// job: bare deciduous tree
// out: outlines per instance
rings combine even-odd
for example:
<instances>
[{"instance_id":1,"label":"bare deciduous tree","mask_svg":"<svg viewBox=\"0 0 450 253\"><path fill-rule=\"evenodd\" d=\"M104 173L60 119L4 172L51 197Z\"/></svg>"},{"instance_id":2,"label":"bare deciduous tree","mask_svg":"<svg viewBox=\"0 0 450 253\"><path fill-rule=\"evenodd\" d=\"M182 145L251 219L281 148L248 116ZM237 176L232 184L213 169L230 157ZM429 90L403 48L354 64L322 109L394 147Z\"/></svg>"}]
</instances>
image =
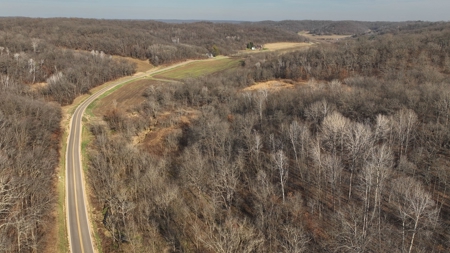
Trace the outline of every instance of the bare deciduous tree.
<instances>
[{"instance_id":1,"label":"bare deciduous tree","mask_svg":"<svg viewBox=\"0 0 450 253\"><path fill-rule=\"evenodd\" d=\"M210 249L220 253L232 253L236 252L249 253L261 250L260 248L263 242L261 235L257 233L249 223L245 221L240 221L233 218L227 218L222 225L217 224L212 220L208 227L209 229L205 235L205 231L198 231L197 235L202 242Z\"/></svg>"},{"instance_id":2,"label":"bare deciduous tree","mask_svg":"<svg viewBox=\"0 0 450 253\"><path fill-rule=\"evenodd\" d=\"M354 123L345 131L346 139L346 143L345 143L349 158L349 168L350 172L349 187L349 191L348 196L350 200L351 197L353 176L356 170L362 162L366 159L367 151L371 146L372 137L372 133L370 127L366 125L359 123Z\"/></svg>"},{"instance_id":3,"label":"bare deciduous tree","mask_svg":"<svg viewBox=\"0 0 450 253\"><path fill-rule=\"evenodd\" d=\"M418 119L417 114L413 110L409 109L402 109L393 116L394 130L396 133L400 147L400 154L407 155L407 153L410 141L414 139L414 133Z\"/></svg>"},{"instance_id":4,"label":"bare deciduous tree","mask_svg":"<svg viewBox=\"0 0 450 253\"><path fill-rule=\"evenodd\" d=\"M430 194L423 188L422 184L411 177L400 177L392 182L392 186L396 195L397 205L398 210L403 222L403 240L405 240L405 230L406 220L410 219L414 225L411 229L412 233L408 248L408 252L411 253L413 248L416 236L422 227L426 227L431 222L435 222L438 211L435 205L435 201L432 199Z\"/></svg>"},{"instance_id":5,"label":"bare deciduous tree","mask_svg":"<svg viewBox=\"0 0 450 253\"><path fill-rule=\"evenodd\" d=\"M322 123L321 128L322 137L324 146L328 148L335 156L338 151L342 153L344 146L345 133L350 126L350 120L341 115L339 112L335 111L325 117Z\"/></svg>"},{"instance_id":6,"label":"bare deciduous tree","mask_svg":"<svg viewBox=\"0 0 450 253\"><path fill-rule=\"evenodd\" d=\"M275 154L272 154L272 158L274 162L274 168L278 171L280 179L280 183L282 192L283 204L285 201L285 185L287 181L288 175L288 162L287 158L282 150L278 150Z\"/></svg>"},{"instance_id":7,"label":"bare deciduous tree","mask_svg":"<svg viewBox=\"0 0 450 253\"><path fill-rule=\"evenodd\" d=\"M327 115L333 112L334 110L334 105L333 105L329 103L324 99L323 100L317 101L311 104L305 111L305 115L308 119L317 124L318 123Z\"/></svg>"},{"instance_id":8,"label":"bare deciduous tree","mask_svg":"<svg viewBox=\"0 0 450 253\"><path fill-rule=\"evenodd\" d=\"M391 138L390 138L392 134L390 119L389 117L379 114L376 119L376 123L374 131L374 136L375 140L379 141L383 141L388 140L390 144L391 142Z\"/></svg>"},{"instance_id":9,"label":"bare deciduous tree","mask_svg":"<svg viewBox=\"0 0 450 253\"><path fill-rule=\"evenodd\" d=\"M285 252L300 253L305 252L307 249L307 244L309 240L304 231L299 227L294 226L290 225L285 225L283 228L284 236L284 240L282 244L282 246L285 250Z\"/></svg>"},{"instance_id":10,"label":"bare deciduous tree","mask_svg":"<svg viewBox=\"0 0 450 253\"><path fill-rule=\"evenodd\" d=\"M336 200L337 198L340 204L340 194L338 194L338 187L340 184L341 179L341 175L343 167L340 158L334 155L325 155L323 162L324 169L327 181L331 184L332 191L333 205L333 210L335 210L335 205Z\"/></svg>"},{"instance_id":11,"label":"bare deciduous tree","mask_svg":"<svg viewBox=\"0 0 450 253\"><path fill-rule=\"evenodd\" d=\"M33 49L33 52L36 53L38 45L39 45L39 42L40 40L36 38L32 38L31 41Z\"/></svg>"}]
</instances>

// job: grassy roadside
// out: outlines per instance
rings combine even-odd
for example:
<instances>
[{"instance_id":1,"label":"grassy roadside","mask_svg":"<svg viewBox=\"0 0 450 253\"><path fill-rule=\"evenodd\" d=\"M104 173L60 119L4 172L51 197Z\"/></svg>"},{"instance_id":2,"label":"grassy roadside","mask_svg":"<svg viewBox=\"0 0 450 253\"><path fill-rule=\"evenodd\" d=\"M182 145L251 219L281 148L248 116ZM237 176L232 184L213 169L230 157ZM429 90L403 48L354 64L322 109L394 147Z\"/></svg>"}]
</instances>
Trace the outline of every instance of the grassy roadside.
<instances>
[{"instance_id":1,"label":"grassy roadside","mask_svg":"<svg viewBox=\"0 0 450 253\"><path fill-rule=\"evenodd\" d=\"M66 184L65 179L66 181L65 175L66 171L65 170L65 157L67 145L66 146L68 135L66 124L61 127L63 127L64 131L62 138L61 157L59 164L58 179L57 188L58 192L57 197L57 215L56 220L57 224L57 252L69 252L69 244L67 230L65 202Z\"/></svg>"},{"instance_id":2,"label":"grassy roadside","mask_svg":"<svg viewBox=\"0 0 450 253\"><path fill-rule=\"evenodd\" d=\"M131 81L125 82L117 86L106 92L92 102L86 109L84 115L82 119L83 123L82 132L82 139L81 146L82 162L84 177L87 178L88 169L88 165L89 157L88 148L92 140L92 135L88 128L88 124L90 120L94 119L93 110L100 99L104 98L126 84L136 81L135 79ZM92 229L93 238L94 240L94 244L98 253L102 253L103 251L101 246L102 242L100 237L98 231L97 225L94 219L92 219L94 215L92 212L89 212L90 220L90 225ZM90 194L89 195L90 189L89 185L86 181L86 185L85 183L88 199ZM94 211L94 207L90 205L90 209Z\"/></svg>"},{"instance_id":3,"label":"grassy roadside","mask_svg":"<svg viewBox=\"0 0 450 253\"><path fill-rule=\"evenodd\" d=\"M83 118L82 139L81 147L82 161L83 171L85 178L87 177L88 169L89 154L88 150L90 142L92 141L92 137L93 137L90 131L86 126L85 123L88 123L89 120L87 118L83 117ZM90 226L91 226L94 239L94 244L96 247L97 253L102 253L103 251L101 246L102 244L101 239L98 233L97 225L95 221L95 220L91 218L94 216L93 212L89 212L90 220ZM87 195L89 196L90 188L89 190L89 185L86 181L85 187L86 186ZM91 204L90 207L91 210L95 210L95 209Z\"/></svg>"}]
</instances>

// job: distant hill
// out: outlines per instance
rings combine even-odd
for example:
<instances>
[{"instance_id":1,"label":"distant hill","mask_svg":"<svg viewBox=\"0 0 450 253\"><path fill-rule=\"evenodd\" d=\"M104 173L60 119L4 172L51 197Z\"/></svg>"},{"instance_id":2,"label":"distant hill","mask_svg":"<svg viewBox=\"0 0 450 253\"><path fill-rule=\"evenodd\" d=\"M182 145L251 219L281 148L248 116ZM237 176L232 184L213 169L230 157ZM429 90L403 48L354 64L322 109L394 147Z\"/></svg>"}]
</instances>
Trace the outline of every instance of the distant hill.
<instances>
[{"instance_id":1,"label":"distant hill","mask_svg":"<svg viewBox=\"0 0 450 253\"><path fill-rule=\"evenodd\" d=\"M157 19L153 21L155 21L172 24L176 24L191 23L203 22L218 23L222 23L237 24L242 23L245 21L229 20L193 20L195 19L189 20L171 19Z\"/></svg>"},{"instance_id":2,"label":"distant hill","mask_svg":"<svg viewBox=\"0 0 450 253\"><path fill-rule=\"evenodd\" d=\"M333 22L323 26L322 27L311 30L310 33L315 34L321 35L336 34L359 34L364 33L370 30L366 23L359 22L353 21L336 21L338 22Z\"/></svg>"},{"instance_id":3,"label":"distant hill","mask_svg":"<svg viewBox=\"0 0 450 253\"><path fill-rule=\"evenodd\" d=\"M322 35L335 34L341 35L346 34L362 34L369 31L373 32L382 33L391 32L404 29L408 29L408 30L429 24L429 22L416 21L394 22L379 21L375 22L361 21L342 21L320 20L286 20L282 21L271 21L247 22L247 23L260 26L260 25L293 32L308 31L312 34Z\"/></svg>"}]
</instances>

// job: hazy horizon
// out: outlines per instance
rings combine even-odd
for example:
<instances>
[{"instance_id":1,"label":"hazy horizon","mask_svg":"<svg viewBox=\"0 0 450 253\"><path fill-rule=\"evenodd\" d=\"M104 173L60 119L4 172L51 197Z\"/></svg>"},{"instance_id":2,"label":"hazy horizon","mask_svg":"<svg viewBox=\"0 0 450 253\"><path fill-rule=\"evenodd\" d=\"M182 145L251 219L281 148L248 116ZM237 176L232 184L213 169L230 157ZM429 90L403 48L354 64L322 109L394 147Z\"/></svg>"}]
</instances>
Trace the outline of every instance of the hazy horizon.
<instances>
[{"instance_id":1,"label":"hazy horizon","mask_svg":"<svg viewBox=\"0 0 450 253\"><path fill-rule=\"evenodd\" d=\"M132 1L114 0L65 0L61 1L53 0L22 0L10 1L0 0L0 16L7 17L15 16L48 18L53 17L71 17L105 19L190 20L230 21L297 20L349 20L372 21L406 21L411 20L434 21L449 21L447 12L450 8L450 1L446 0L319 0L314 1L300 0L287 0L275 1L271 0L251 1L216 1L194 0L188 2L179 0L159 2L139 0Z\"/></svg>"}]
</instances>

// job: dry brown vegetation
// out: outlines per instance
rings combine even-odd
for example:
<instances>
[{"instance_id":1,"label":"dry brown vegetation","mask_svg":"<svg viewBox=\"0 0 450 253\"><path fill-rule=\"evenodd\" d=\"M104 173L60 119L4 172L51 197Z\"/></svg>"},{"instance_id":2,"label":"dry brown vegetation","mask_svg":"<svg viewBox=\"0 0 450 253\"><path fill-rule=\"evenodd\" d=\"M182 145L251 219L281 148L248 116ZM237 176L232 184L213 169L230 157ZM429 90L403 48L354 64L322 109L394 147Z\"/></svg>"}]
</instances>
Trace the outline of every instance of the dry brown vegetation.
<instances>
[{"instance_id":1,"label":"dry brown vegetation","mask_svg":"<svg viewBox=\"0 0 450 253\"><path fill-rule=\"evenodd\" d=\"M119 56L115 55L117 56L113 56L113 59L120 60L118 61L124 60L128 61L132 63L136 64L136 72L145 72L155 67L148 61L150 60L142 60L129 57L123 57Z\"/></svg>"},{"instance_id":2,"label":"dry brown vegetation","mask_svg":"<svg viewBox=\"0 0 450 253\"><path fill-rule=\"evenodd\" d=\"M352 34L346 35L338 35L334 34L328 35L322 35L312 34L308 31L302 31L298 33L298 34L307 38L311 41L314 42L318 41L319 42L335 42L344 39L349 38L353 35Z\"/></svg>"},{"instance_id":3,"label":"dry brown vegetation","mask_svg":"<svg viewBox=\"0 0 450 253\"><path fill-rule=\"evenodd\" d=\"M300 83L287 80L274 80L270 81L257 83L251 86L244 88L243 91L262 91L260 90L276 91L282 89L290 89L294 88L294 85L299 85L304 84L307 82Z\"/></svg>"},{"instance_id":4,"label":"dry brown vegetation","mask_svg":"<svg viewBox=\"0 0 450 253\"><path fill-rule=\"evenodd\" d=\"M440 39L448 37L448 30L430 36L426 34L386 36L369 40L363 37L347 43L347 47L324 45L304 51L283 55L269 54L249 56L240 68L212 76L186 80L181 84L151 85L143 94L144 102L127 111L111 111L103 116L108 125L92 123L90 127L96 137L92 145L89 175L99 205L105 211L101 222L110 235L103 240L106 251L185 252L447 252L450 248L448 235L450 207L448 203L449 173L449 101L448 50ZM279 82L284 84L275 92L268 92ZM438 49L434 43L441 45L439 59L433 57ZM320 81L309 81L307 85L293 85L313 78ZM140 145L135 143L135 136L141 136ZM422 57L421 61L413 62L416 54ZM266 89L251 86L255 82ZM254 92L241 92L247 88Z\"/></svg>"},{"instance_id":5,"label":"dry brown vegetation","mask_svg":"<svg viewBox=\"0 0 450 253\"><path fill-rule=\"evenodd\" d=\"M102 118L88 125L92 134L87 173L103 252L445 252L449 252L450 202L449 196L450 98L448 90L450 81L449 24L413 22L399 28L395 23L392 34L363 36L330 45L321 45L283 55L278 53L252 54L232 70L176 83L162 83L148 80L134 83L102 100L94 113ZM299 23L279 22L291 26L289 33L257 24L234 25L205 23L187 24L166 24L150 21L115 21L101 20L1 18L0 39L0 252L44 252L53 244L56 200L55 188L61 137L62 105L70 103L93 87L115 78L134 73L135 67L127 61L113 59L108 53L149 60L156 64L206 57L206 53L234 54L250 41L261 44L279 41L300 42L304 40L295 33L304 30L326 33L345 28L346 22L306 22L310 27L295 30ZM280 79L295 86L271 92L241 92L252 84ZM362 23L349 28L381 28L388 24ZM293 85L312 78L319 80L313 85ZM49 83L42 88L35 89L37 83ZM66 251L63 244L56 251ZM140 62L143 71L149 66Z\"/></svg>"},{"instance_id":6,"label":"dry brown vegetation","mask_svg":"<svg viewBox=\"0 0 450 253\"><path fill-rule=\"evenodd\" d=\"M113 108L118 108L125 111L133 107L133 106L141 104L145 99L141 94L146 90L149 85L160 83L156 81L144 79L142 80L135 81L126 85L126 89L120 89L102 99L97 102L93 111L94 115L103 115L107 111Z\"/></svg>"},{"instance_id":7,"label":"dry brown vegetation","mask_svg":"<svg viewBox=\"0 0 450 253\"><path fill-rule=\"evenodd\" d=\"M300 43L284 42L281 42L277 43L268 43L264 45L264 48L266 48L269 50L275 51L292 49L299 50L310 47L313 44L309 43Z\"/></svg>"}]
</instances>

